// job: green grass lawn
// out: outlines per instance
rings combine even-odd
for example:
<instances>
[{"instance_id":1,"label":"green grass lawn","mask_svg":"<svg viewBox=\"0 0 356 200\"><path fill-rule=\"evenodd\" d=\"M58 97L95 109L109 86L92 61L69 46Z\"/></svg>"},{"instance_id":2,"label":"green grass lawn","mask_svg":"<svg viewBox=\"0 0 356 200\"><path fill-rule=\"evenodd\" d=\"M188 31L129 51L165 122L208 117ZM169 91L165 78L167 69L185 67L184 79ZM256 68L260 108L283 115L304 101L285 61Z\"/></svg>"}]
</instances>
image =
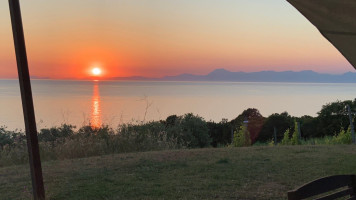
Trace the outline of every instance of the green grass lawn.
<instances>
[{"instance_id":1,"label":"green grass lawn","mask_svg":"<svg viewBox=\"0 0 356 200\"><path fill-rule=\"evenodd\" d=\"M340 174L356 174L356 146L352 145L329 146L323 145L319 146L292 146L268 147L231 148L183 150L121 154L70 160L53 161L43 163L43 167L46 195L48 199L286 199L287 191L312 180L325 176ZM29 176L28 165L19 165L0 168L0 199L31 199L31 182Z\"/></svg>"}]
</instances>

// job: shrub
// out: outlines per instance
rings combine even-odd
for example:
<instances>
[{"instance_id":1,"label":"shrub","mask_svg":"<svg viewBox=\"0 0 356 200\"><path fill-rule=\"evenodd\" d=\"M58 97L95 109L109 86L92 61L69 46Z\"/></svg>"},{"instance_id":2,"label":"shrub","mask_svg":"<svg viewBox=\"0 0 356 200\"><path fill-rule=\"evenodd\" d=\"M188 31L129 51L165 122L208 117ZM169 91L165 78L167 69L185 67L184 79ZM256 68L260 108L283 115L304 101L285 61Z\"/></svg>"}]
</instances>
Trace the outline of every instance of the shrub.
<instances>
[{"instance_id":1,"label":"shrub","mask_svg":"<svg viewBox=\"0 0 356 200\"><path fill-rule=\"evenodd\" d=\"M62 125L58 127L54 127L47 129L41 129L39 133L38 134L38 140L41 142L51 142L53 146L53 144L54 142L61 138L65 138L73 135L74 133L75 126L64 124L62 124Z\"/></svg>"},{"instance_id":2,"label":"shrub","mask_svg":"<svg viewBox=\"0 0 356 200\"><path fill-rule=\"evenodd\" d=\"M117 146L113 149L120 149L121 152L140 151L158 150L167 149L172 149L182 147L181 145L177 144L177 140L173 135L168 136L165 125L159 122L151 122L141 125L137 125L127 124L119 126L117 134L113 139L113 146Z\"/></svg>"},{"instance_id":3,"label":"shrub","mask_svg":"<svg viewBox=\"0 0 356 200\"><path fill-rule=\"evenodd\" d=\"M291 140L290 139L290 144L293 145L297 145L301 144L299 138L298 128L298 124L295 120L294 124L295 124L294 128L294 132L293 132Z\"/></svg>"},{"instance_id":4,"label":"shrub","mask_svg":"<svg viewBox=\"0 0 356 200\"><path fill-rule=\"evenodd\" d=\"M4 147L0 152L0 167L4 166L22 164L28 162L28 153L26 144L20 144L11 146L7 144Z\"/></svg>"},{"instance_id":5,"label":"shrub","mask_svg":"<svg viewBox=\"0 0 356 200\"><path fill-rule=\"evenodd\" d=\"M283 139L282 140L280 144L283 145L287 145L291 144L291 142L289 138L289 132L290 132L288 128L284 133Z\"/></svg>"},{"instance_id":6,"label":"shrub","mask_svg":"<svg viewBox=\"0 0 356 200\"><path fill-rule=\"evenodd\" d=\"M160 122L151 122L137 125L127 124L119 126L117 130L114 130L108 126L104 126L96 128L89 125L81 127L77 132L72 125L64 125L47 129L42 129L39 134L39 148L42 161L60 159L68 159L102 155L106 154L130 152L146 151L184 148L185 146L179 145L175 137L168 137L165 125ZM8 131L3 128L0 131L0 166L22 164L28 161L28 155L25 134Z\"/></svg>"},{"instance_id":7,"label":"shrub","mask_svg":"<svg viewBox=\"0 0 356 200\"><path fill-rule=\"evenodd\" d=\"M268 143L268 146L275 146L276 144L275 140L274 139L273 137Z\"/></svg>"},{"instance_id":8,"label":"shrub","mask_svg":"<svg viewBox=\"0 0 356 200\"><path fill-rule=\"evenodd\" d=\"M12 145L13 143L13 141L11 137L11 134L5 130L5 127L0 127L0 148L2 148L6 145Z\"/></svg>"},{"instance_id":9,"label":"shrub","mask_svg":"<svg viewBox=\"0 0 356 200\"><path fill-rule=\"evenodd\" d=\"M167 118L166 123L166 129L167 137L170 138L176 139L178 145L185 147L194 148L200 148L209 146L212 140L211 139L209 133L208 125L202 117L189 113L178 117L174 115Z\"/></svg>"},{"instance_id":10,"label":"shrub","mask_svg":"<svg viewBox=\"0 0 356 200\"><path fill-rule=\"evenodd\" d=\"M186 143L187 141L187 146L192 148L201 147L205 147L210 145L211 140L209 136L209 131L207 125L207 123L201 117L193 115L194 114L191 113L184 115L181 121L182 131L182 138Z\"/></svg>"},{"instance_id":11,"label":"shrub","mask_svg":"<svg viewBox=\"0 0 356 200\"><path fill-rule=\"evenodd\" d=\"M15 131L10 131L6 130L6 127L0 127L0 151L3 147L7 146L10 147L15 145L24 143L25 141L25 137L24 133L19 132Z\"/></svg>"},{"instance_id":12,"label":"shrub","mask_svg":"<svg viewBox=\"0 0 356 200\"><path fill-rule=\"evenodd\" d=\"M272 137L274 132L274 128L276 128L277 140L280 141L283 137L284 132L292 126L293 126L293 117L286 112L284 112L279 114L277 113L271 115L266 119L264 124L258 137L258 141L265 142L266 142Z\"/></svg>"},{"instance_id":13,"label":"shrub","mask_svg":"<svg viewBox=\"0 0 356 200\"><path fill-rule=\"evenodd\" d=\"M238 147L251 146L251 143L250 134L246 127L247 126L240 126L240 127L239 131L236 132L235 130L234 135L233 145L234 147Z\"/></svg>"},{"instance_id":14,"label":"shrub","mask_svg":"<svg viewBox=\"0 0 356 200\"><path fill-rule=\"evenodd\" d=\"M344 129L341 129L339 133L332 138L331 143L336 144L351 144L352 142L352 138L350 126L349 126L346 132Z\"/></svg>"}]
</instances>

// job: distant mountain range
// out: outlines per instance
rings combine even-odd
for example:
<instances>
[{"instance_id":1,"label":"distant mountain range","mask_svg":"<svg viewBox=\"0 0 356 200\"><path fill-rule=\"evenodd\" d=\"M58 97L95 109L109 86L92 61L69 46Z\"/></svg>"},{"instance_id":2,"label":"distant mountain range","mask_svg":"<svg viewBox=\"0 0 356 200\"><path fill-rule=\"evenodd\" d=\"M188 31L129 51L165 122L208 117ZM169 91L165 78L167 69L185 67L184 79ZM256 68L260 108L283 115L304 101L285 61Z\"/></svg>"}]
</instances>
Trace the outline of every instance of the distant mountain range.
<instances>
[{"instance_id":1,"label":"distant mountain range","mask_svg":"<svg viewBox=\"0 0 356 200\"><path fill-rule=\"evenodd\" d=\"M322 83L356 83L356 73L350 72L345 73L340 75L332 74L319 73L309 70L296 72L294 71L288 71L278 72L274 71L246 72L233 72L223 69L217 69L206 75L181 74L176 76L167 76L159 78L151 78L138 76L128 77L114 77L113 80L121 80L144 81L206 81L247 82L299 82Z\"/></svg>"}]
</instances>

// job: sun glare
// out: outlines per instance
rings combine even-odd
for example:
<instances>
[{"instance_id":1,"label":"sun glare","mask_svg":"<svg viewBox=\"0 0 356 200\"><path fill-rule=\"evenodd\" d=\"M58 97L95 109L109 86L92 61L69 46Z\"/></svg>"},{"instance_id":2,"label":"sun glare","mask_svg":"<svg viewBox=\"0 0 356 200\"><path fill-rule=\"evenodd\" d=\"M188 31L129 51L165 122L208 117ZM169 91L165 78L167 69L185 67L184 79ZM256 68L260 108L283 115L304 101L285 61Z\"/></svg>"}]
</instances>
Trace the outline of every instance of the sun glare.
<instances>
[{"instance_id":1,"label":"sun glare","mask_svg":"<svg viewBox=\"0 0 356 200\"><path fill-rule=\"evenodd\" d=\"M92 70L92 74L96 76L100 75L102 73L101 69L96 67L97 68L93 68Z\"/></svg>"}]
</instances>

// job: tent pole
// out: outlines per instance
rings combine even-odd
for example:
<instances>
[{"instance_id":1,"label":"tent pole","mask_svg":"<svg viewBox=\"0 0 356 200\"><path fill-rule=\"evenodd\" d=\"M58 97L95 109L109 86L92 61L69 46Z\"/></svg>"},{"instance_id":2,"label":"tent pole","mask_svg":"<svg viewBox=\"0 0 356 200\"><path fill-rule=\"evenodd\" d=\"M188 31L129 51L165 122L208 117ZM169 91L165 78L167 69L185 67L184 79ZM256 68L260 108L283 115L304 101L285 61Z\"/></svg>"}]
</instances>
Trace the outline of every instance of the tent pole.
<instances>
[{"instance_id":1,"label":"tent pole","mask_svg":"<svg viewBox=\"0 0 356 200\"><path fill-rule=\"evenodd\" d=\"M19 0L9 0L9 4L11 19L14 42L17 64L21 95L22 103L25 125L26 135L29 157L29 161L32 181L33 195L35 200L41 200L45 199L45 194L42 173L41 161L40 158L36 124L33 102L30 79L28 65L25 43L20 7Z\"/></svg>"}]
</instances>

